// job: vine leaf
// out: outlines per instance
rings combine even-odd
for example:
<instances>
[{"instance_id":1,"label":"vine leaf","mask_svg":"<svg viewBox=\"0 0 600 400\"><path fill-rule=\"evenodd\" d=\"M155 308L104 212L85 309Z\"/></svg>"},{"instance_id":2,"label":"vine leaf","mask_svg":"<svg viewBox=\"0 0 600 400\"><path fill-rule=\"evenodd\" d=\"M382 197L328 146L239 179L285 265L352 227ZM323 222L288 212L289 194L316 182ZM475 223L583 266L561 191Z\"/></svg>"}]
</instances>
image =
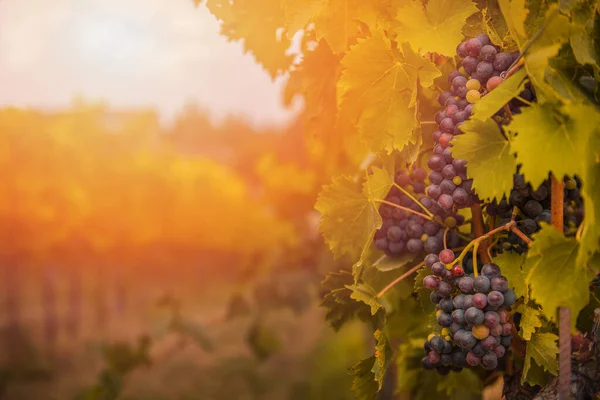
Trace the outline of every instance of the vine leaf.
<instances>
[{"instance_id":1,"label":"vine leaf","mask_svg":"<svg viewBox=\"0 0 600 400\"><path fill-rule=\"evenodd\" d=\"M521 49L527 35L525 29L525 22L529 10L525 8L525 0L499 0L498 3L505 20L508 28L513 38Z\"/></svg>"},{"instance_id":2,"label":"vine leaf","mask_svg":"<svg viewBox=\"0 0 600 400\"><path fill-rule=\"evenodd\" d=\"M352 390L355 395L355 399L360 400L375 400L377 397L377 392L381 389L386 371L391 359L391 351L385 335L382 331L378 330L373 334L377 342L374 355L357 363L349 369L353 377Z\"/></svg>"},{"instance_id":3,"label":"vine leaf","mask_svg":"<svg viewBox=\"0 0 600 400\"><path fill-rule=\"evenodd\" d=\"M525 301L529 301L529 293L527 284L525 280L526 274L522 267L526 258L525 254L521 254L505 252L493 258L493 262L500 266L502 273L507 279L509 283L512 287L517 297L517 298L524 297Z\"/></svg>"},{"instance_id":4,"label":"vine leaf","mask_svg":"<svg viewBox=\"0 0 600 400\"><path fill-rule=\"evenodd\" d=\"M485 121L477 120L467 120L462 128L464 134L458 136L452 141L453 145L452 152L455 157L467 161L467 170L469 177L473 179L473 187L481 199L495 197L499 199L509 194L513 183L513 175L516 168L516 159L511 153L511 145L503 136L496 122L492 118Z\"/></svg>"},{"instance_id":5,"label":"vine leaf","mask_svg":"<svg viewBox=\"0 0 600 400\"><path fill-rule=\"evenodd\" d=\"M530 371L532 359L534 360L536 364L552 374L556 375L558 371L558 364L557 355L559 351L557 343L558 337L557 335L550 333L534 333L527 345L525 359L521 383L528 382L528 372Z\"/></svg>"},{"instance_id":6,"label":"vine leaf","mask_svg":"<svg viewBox=\"0 0 600 400\"><path fill-rule=\"evenodd\" d=\"M570 43L572 47L574 55L578 62L583 65L587 64L592 66L598 74L600 67L600 50L594 46L598 39L596 30L600 27L596 25L595 17L598 10L598 1L588 0L575 3L575 8L571 10L572 18L576 24L583 27L583 29L573 33L570 39Z\"/></svg>"},{"instance_id":7,"label":"vine leaf","mask_svg":"<svg viewBox=\"0 0 600 400\"><path fill-rule=\"evenodd\" d=\"M406 44L402 44L400 49L393 49L390 41L381 30L376 30L369 39L359 39L341 61L345 69L338 83L340 113L358 116L358 128L368 148L376 152L384 149L389 152L394 149L401 149L409 143L417 141L418 126L416 100L418 86L428 87L432 85L435 78L442 74L431 61L418 55Z\"/></svg>"},{"instance_id":8,"label":"vine leaf","mask_svg":"<svg viewBox=\"0 0 600 400\"><path fill-rule=\"evenodd\" d=\"M574 328L577 314L589 303L589 275L585 266L578 265L576 261L579 245L576 239L566 237L550 225L543 223L540 231L533 235L534 240L529 250L524 269L529 271L526 280L531 289L531 297L541 306L544 313L550 320L556 321L556 311L559 306L566 306L570 308L572 314L571 323Z\"/></svg>"},{"instance_id":9,"label":"vine leaf","mask_svg":"<svg viewBox=\"0 0 600 400\"><path fill-rule=\"evenodd\" d=\"M381 390L386 372L389 365L391 361L392 356L392 352L387 339L386 335L379 329L374 332L374 336L377 341L375 349L375 361L372 370L375 380L378 384L378 390Z\"/></svg>"},{"instance_id":10,"label":"vine leaf","mask_svg":"<svg viewBox=\"0 0 600 400\"><path fill-rule=\"evenodd\" d=\"M411 253L406 253L398 257L390 257L386 255L383 256L373 263L373 266L377 268L378 271L386 272L399 269L404 267L414 262L415 255Z\"/></svg>"},{"instance_id":11,"label":"vine leaf","mask_svg":"<svg viewBox=\"0 0 600 400\"><path fill-rule=\"evenodd\" d=\"M586 172L586 156L590 140L600 124L600 115L592 105L572 103L561 105L546 103L544 104L535 104L522 110L521 114L515 115L507 128L514 133L519 133L511 141L511 150L517 153L517 162L522 165L522 172L531 183L533 187L538 187L548 177L548 171L552 171L555 176L576 175L584 176Z\"/></svg>"},{"instance_id":12,"label":"vine leaf","mask_svg":"<svg viewBox=\"0 0 600 400\"><path fill-rule=\"evenodd\" d=\"M350 298L356 301L364 303L370 307L371 313L374 316L380 308L382 308L381 304L377 298L377 293L373 287L365 283L357 283L359 284L347 285L346 284L346 288L352 291Z\"/></svg>"},{"instance_id":13,"label":"vine leaf","mask_svg":"<svg viewBox=\"0 0 600 400\"><path fill-rule=\"evenodd\" d=\"M541 318L542 314L539 309L535 308L528 304L520 304L515 311L521 313L520 327L519 334L524 340L529 341L536 330L542 326Z\"/></svg>"},{"instance_id":14,"label":"vine leaf","mask_svg":"<svg viewBox=\"0 0 600 400\"><path fill-rule=\"evenodd\" d=\"M335 331L339 331L344 324L356 317L367 321L370 316L370 309L362 302L355 301L351 296L353 293L352 289L348 289L346 285L353 285L353 278L351 273L346 271L330 272L323 281L321 286L327 291L320 305L327 310L325 318Z\"/></svg>"},{"instance_id":15,"label":"vine leaf","mask_svg":"<svg viewBox=\"0 0 600 400\"><path fill-rule=\"evenodd\" d=\"M421 1L411 1L399 8L396 19L400 25L395 31L402 40L408 42L414 50L423 54L427 52L435 52L446 55L453 55L458 45L464 38L462 30L467 18L478 11L477 5L469 0L430 0L424 8Z\"/></svg>"},{"instance_id":16,"label":"vine leaf","mask_svg":"<svg viewBox=\"0 0 600 400\"><path fill-rule=\"evenodd\" d=\"M495 89L491 91L486 95L481 98L478 102L474 104L473 110L473 114L470 119L474 120L486 121L492 118L496 112L502 108L512 99L516 97L524 89L526 80L526 72L524 69L520 69L503 82Z\"/></svg>"},{"instance_id":17,"label":"vine leaf","mask_svg":"<svg viewBox=\"0 0 600 400\"><path fill-rule=\"evenodd\" d=\"M588 151L587 171L583 176L584 184L581 191L584 202L584 206L585 218L580 241L581 247L577 259L577 265L587 265L592 255L600 250L600 224L597 222L600 217L600 196L597 195L600 184L600 132L597 130L593 136Z\"/></svg>"}]
</instances>

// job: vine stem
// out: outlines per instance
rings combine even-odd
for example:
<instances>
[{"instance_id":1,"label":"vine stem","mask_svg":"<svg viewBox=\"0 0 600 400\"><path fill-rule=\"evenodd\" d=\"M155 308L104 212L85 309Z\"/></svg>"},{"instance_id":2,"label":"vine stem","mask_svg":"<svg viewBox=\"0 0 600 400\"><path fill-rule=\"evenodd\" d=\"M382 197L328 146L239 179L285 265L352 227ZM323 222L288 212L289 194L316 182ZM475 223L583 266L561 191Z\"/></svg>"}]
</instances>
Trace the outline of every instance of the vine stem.
<instances>
[{"instance_id":1,"label":"vine stem","mask_svg":"<svg viewBox=\"0 0 600 400\"><path fill-rule=\"evenodd\" d=\"M468 250L475 246L477 243L477 247L479 247L479 244L483 241L502 231L510 230L516 225L516 221L511 221L494 229L493 229L486 233L474 239L468 244L465 247L459 256L454 263L461 263ZM486 250L486 260L488 255ZM474 264L474 271L476 269ZM484 261L487 263L488 261Z\"/></svg>"},{"instance_id":2,"label":"vine stem","mask_svg":"<svg viewBox=\"0 0 600 400\"><path fill-rule=\"evenodd\" d=\"M559 326L559 373L558 396L559 400L567 400L571 398L570 384L571 374L571 340L570 323L571 317L569 308L564 306L558 308ZM564 211L564 182L551 175L551 220L552 226L562 234L563 232L564 219L563 215Z\"/></svg>"},{"instance_id":3,"label":"vine stem","mask_svg":"<svg viewBox=\"0 0 600 400\"><path fill-rule=\"evenodd\" d=\"M430 217L433 217L433 214L419 201L409 192L396 183L394 181L394 186L397 188L412 200Z\"/></svg>"},{"instance_id":4,"label":"vine stem","mask_svg":"<svg viewBox=\"0 0 600 400\"><path fill-rule=\"evenodd\" d=\"M473 231L476 237L482 236L484 233L484 226L482 210L480 204L476 203L471 206L472 218L472 223ZM488 256L487 252L488 244L484 243L481 247L479 255L484 264L492 261ZM477 269L477 265L474 263L474 270Z\"/></svg>"},{"instance_id":5,"label":"vine stem","mask_svg":"<svg viewBox=\"0 0 600 400\"><path fill-rule=\"evenodd\" d=\"M533 241L531 239L515 226L513 226L509 229L518 236L522 240L527 244L529 245Z\"/></svg>"},{"instance_id":6,"label":"vine stem","mask_svg":"<svg viewBox=\"0 0 600 400\"><path fill-rule=\"evenodd\" d=\"M431 125L436 124L436 125L438 124L434 121L421 121L420 124L423 125Z\"/></svg>"},{"instance_id":7,"label":"vine stem","mask_svg":"<svg viewBox=\"0 0 600 400\"><path fill-rule=\"evenodd\" d=\"M380 298L386 293L393 287L397 284L416 271L426 263L423 261L410 269L402 275L393 281L389 284L377 294L377 298Z\"/></svg>"}]
</instances>

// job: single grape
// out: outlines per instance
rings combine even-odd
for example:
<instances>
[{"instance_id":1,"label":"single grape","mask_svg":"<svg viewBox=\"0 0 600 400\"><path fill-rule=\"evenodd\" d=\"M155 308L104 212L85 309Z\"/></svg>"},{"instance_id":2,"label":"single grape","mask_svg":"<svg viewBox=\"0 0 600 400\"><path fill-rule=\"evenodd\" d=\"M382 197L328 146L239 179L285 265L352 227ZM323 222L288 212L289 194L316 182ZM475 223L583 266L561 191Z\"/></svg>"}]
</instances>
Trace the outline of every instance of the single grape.
<instances>
[{"instance_id":1,"label":"single grape","mask_svg":"<svg viewBox=\"0 0 600 400\"><path fill-rule=\"evenodd\" d=\"M451 313L452 312L454 308L453 304L453 300L449 298L445 298L439 301L441 302L439 303L440 307L441 310L447 313Z\"/></svg>"},{"instance_id":2,"label":"single grape","mask_svg":"<svg viewBox=\"0 0 600 400\"><path fill-rule=\"evenodd\" d=\"M476 72L481 80L485 82L487 82L488 79L492 77L494 70L492 63L486 61L482 61L477 65L476 70Z\"/></svg>"},{"instance_id":3,"label":"single grape","mask_svg":"<svg viewBox=\"0 0 600 400\"><path fill-rule=\"evenodd\" d=\"M488 300L488 304L493 307L497 307L501 306L504 302L504 297L502 293L498 291L492 291L487 295Z\"/></svg>"},{"instance_id":4,"label":"single grape","mask_svg":"<svg viewBox=\"0 0 600 400\"><path fill-rule=\"evenodd\" d=\"M379 238L375 240L375 242L376 248L382 251L386 251L388 248L388 242L387 238L383 237L385 238Z\"/></svg>"},{"instance_id":5,"label":"single grape","mask_svg":"<svg viewBox=\"0 0 600 400\"><path fill-rule=\"evenodd\" d=\"M465 323L465 311L461 309L455 309L452 313L452 318L454 322L460 325L464 325Z\"/></svg>"},{"instance_id":6,"label":"single grape","mask_svg":"<svg viewBox=\"0 0 600 400\"><path fill-rule=\"evenodd\" d=\"M469 90L466 95L466 98L469 103L476 103L481 97L481 95L479 91L473 90Z\"/></svg>"},{"instance_id":7,"label":"single grape","mask_svg":"<svg viewBox=\"0 0 600 400\"><path fill-rule=\"evenodd\" d=\"M492 328L500 323L500 317L498 313L493 311L488 311L484 313L484 323L488 328Z\"/></svg>"},{"instance_id":8,"label":"single grape","mask_svg":"<svg viewBox=\"0 0 600 400\"><path fill-rule=\"evenodd\" d=\"M463 205L467 203L469 199L469 193L464 189L460 187L457 187L452 194L453 201L457 204L459 205ZM460 179L459 177L456 178Z\"/></svg>"},{"instance_id":9,"label":"single grape","mask_svg":"<svg viewBox=\"0 0 600 400\"><path fill-rule=\"evenodd\" d=\"M519 192L516 190L512 190L510 195L509 200L511 204L520 208L521 208L526 204L528 200L528 196L527 194L523 194Z\"/></svg>"},{"instance_id":10,"label":"single grape","mask_svg":"<svg viewBox=\"0 0 600 400\"><path fill-rule=\"evenodd\" d=\"M397 255L401 254L404 250L405 248L405 244L402 240L397 242L390 242L388 246L389 250L392 254Z\"/></svg>"},{"instance_id":11,"label":"single grape","mask_svg":"<svg viewBox=\"0 0 600 400\"><path fill-rule=\"evenodd\" d=\"M493 350L493 351L496 355L498 358L502 358L505 354L506 350L502 345L497 345Z\"/></svg>"},{"instance_id":12,"label":"single grape","mask_svg":"<svg viewBox=\"0 0 600 400\"><path fill-rule=\"evenodd\" d=\"M507 53L501 52L496 55L493 62L492 63L494 69L501 72L505 71L509 68L513 61L512 57L511 55Z\"/></svg>"},{"instance_id":13,"label":"single grape","mask_svg":"<svg viewBox=\"0 0 600 400\"><path fill-rule=\"evenodd\" d=\"M483 46L482 42L478 39L474 38L466 41L465 46L466 51L468 55L475 57L479 56L479 54Z\"/></svg>"},{"instance_id":14,"label":"single grape","mask_svg":"<svg viewBox=\"0 0 600 400\"><path fill-rule=\"evenodd\" d=\"M461 75L459 75L452 80L452 86L457 87L465 86L468 80L467 79L467 78Z\"/></svg>"},{"instance_id":15,"label":"single grape","mask_svg":"<svg viewBox=\"0 0 600 400\"><path fill-rule=\"evenodd\" d=\"M459 289L464 293L471 293L473 290L474 282L473 278L469 276L464 276L460 281L458 285Z\"/></svg>"},{"instance_id":16,"label":"single grape","mask_svg":"<svg viewBox=\"0 0 600 400\"><path fill-rule=\"evenodd\" d=\"M472 295L466 295L463 304L463 309L465 309L465 310L473 306L472 303Z\"/></svg>"},{"instance_id":17,"label":"single grape","mask_svg":"<svg viewBox=\"0 0 600 400\"><path fill-rule=\"evenodd\" d=\"M452 291L452 286L446 282L442 281L441 282L440 281L436 290L442 297L446 297L449 296Z\"/></svg>"},{"instance_id":18,"label":"single grape","mask_svg":"<svg viewBox=\"0 0 600 400\"><path fill-rule=\"evenodd\" d=\"M479 366L481 362L481 358L475 355L473 352L469 351L466 356L466 360L467 364L473 367Z\"/></svg>"},{"instance_id":19,"label":"single grape","mask_svg":"<svg viewBox=\"0 0 600 400\"><path fill-rule=\"evenodd\" d=\"M475 38L479 40L484 46L486 45L490 45L491 43L490 39L488 35L484 33L482 33L475 36Z\"/></svg>"},{"instance_id":20,"label":"single grape","mask_svg":"<svg viewBox=\"0 0 600 400\"><path fill-rule=\"evenodd\" d=\"M543 207L538 201L534 200L529 200L522 209L523 213L529 217L534 218L538 216L542 213L543 209Z\"/></svg>"},{"instance_id":21,"label":"single grape","mask_svg":"<svg viewBox=\"0 0 600 400\"><path fill-rule=\"evenodd\" d=\"M483 323L484 317L484 312L481 310L475 307L471 307L465 311L465 321L470 324L474 325L478 325Z\"/></svg>"},{"instance_id":22,"label":"single grape","mask_svg":"<svg viewBox=\"0 0 600 400\"><path fill-rule=\"evenodd\" d=\"M445 273L445 266L440 262L435 262L431 267L431 269L434 275L439 276L443 276Z\"/></svg>"},{"instance_id":23,"label":"single grape","mask_svg":"<svg viewBox=\"0 0 600 400\"><path fill-rule=\"evenodd\" d=\"M500 85L503 81L503 80L501 77L497 76L492 76L487 80L486 87L488 91L491 91Z\"/></svg>"},{"instance_id":24,"label":"single grape","mask_svg":"<svg viewBox=\"0 0 600 400\"><path fill-rule=\"evenodd\" d=\"M430 301L435 304L439 303L439 302L442 298L443 297L436 292L434 290L430 295Z\"/></svg>"},{"instance_id":25,"label":"single grape","mask_svg":"<svg viewBox=\"0 0 600 400\"><path fill-rule=\"evenodd\" d=\"M482 358L481 361L481 365L484 369L488 370L492 370L496 369L498 365L498 361L497 357L495 353L490 351L491 352L487 352Z\"/></svg>"},{"instance_id":26,"label":"single grape","mask_svg":"<svg viewBox=\"0 0 600 400\"><path fill-rule=\"evenodd\" d=\"M462 348L468 350L472 349L477 343L477 340L472 333L473 332L467 331L463 331L465 332L461 335L462 339Z\"/></svg>"},{"instance_id":27,"label":"single grape","mask_svg":"<svg viewBox=\"0 0 600 400\"><path fill-rule=\"evenodd\" d=\"M412 238L407 241L406 246L407 250L412 253L420 253L423 249L423 244L421 240L416 238Z\"/></svg>"},{"instance_id":28,"label":"single grape","mask_svg":"<svg viewBox=\"0 0 600 400\"><path fill-rule=\"evenodd\" d=\"M454 252L453 251L449 249L444 249L446 250L441 251L439 255L440 262L444 264L449 264L453 262L455 258Z\"/></svg>"},{"instance_id":29,"label":"single grape","mask_svg":"<svg viewBox=\"0 0 600 400\"><path fill-rule=\"evenodd\" d=\"M462 58L467 56L468 55L466 49L465 42L462 42L457 46L456 51L457 55Z\"/></svg>"},{"instance_id":30,"label":"single grape","mask_svg":"<svg viewBox=\"0 0 600 400\"><path fill-rule=\"evenodd\" d=\"M428 357L429 362L433 364L438 364L441 360L440 352L439 354L438 352L433 350L429 352Z\"/></svg>"},{"instance_id":31,"label":"single grape","mask_svg":"<svg viewBox=\"0 0 600 400\"><path fill-rule=\"evenodd\" d=\"M496 276L491 279L491 286L492 290L498 291L501 292L506 292L508 289L508 280L503 276Z\"/></svg>"},{"instance_id":32,"label":"single grape","mask_svg":"<svg viewBox=\"0 0 600 400\"><path fill-rule=\"evenodd\" d=\"M487 337L481 341L482 348L488 351L492 351L497 345L499 341L497 339L492 336Z\"/></svg>"},{"instance_id":33,"label":"single grape","mask_svg":"<svg viewBox=\"0 0 600 400\"><path fill-rule=\"evenodd\" d=\"M500 324L498 324L491 327L490 328L490 335L497 337L501 335L502 333L502 325ZM494 312L492 311L486 311L489 312Z\"/></svg>"},{"instance_id":34,"label":"single grape","mask_svg":"<svg viewBox=\"0 0 600 400\"><path fill-rule=\"evenodd\" d=\"M457 309L463 309L464 299L465 301L465 295L463 294L458 294L458 295L454 297L453 302L454 308Z\"/></svg>"},{"instance_id":35,"label":"single grape","mask_svg":"<svg viewBox=\"0 0 600 400\"><path fill-rule=\"evenodd\" d=\"M448 341L445 341L443 351L442 349L442 354L450 354L453 348L453 346L452 342ZM441 331L448 331L447 333L449 333L449 328L445 328Z\"/></svg>"},{"instance_id":36,"label":"single grape","mask_svg":"<svg viewBox=\"0 0 600 400\"><path fill-rule=\"evenodd\" d=\"M438 203L442 208L447 209L451 209L454 203L452 196L448 194L441 194L438 199Z\"/></svg>"},{"instance_id":37,"label":"single grape","mask_svg":"<svg viewBox=\"0 0 600 400\"><path fill-rule=\"evenodd\" d=\"M493 263L488 263L483 266L481 270L481 274L489 278L490 279L501 274L500 269L498 265Z\"/></svg>"},{"instance_id":38,"label":"single grape","mask_svg":"<svg viewBox=\"0 0 600 400\"><path fill-rule=\"evenodd\" d=\"M445 91L441 93L438 96L438 101L440 105L444 106L448 99L452 98L453 96L449 91Z\"/></svg>"},{"instance_id":39,"label":"single grape","mask_svg":"<svg viewBox=\"0 0 600 400\"><path fill-rule=\"evenodd\" d=\"M412 174L413 179L417 180L418 181L423 181L426 179L427 175L427 173L425 169L421 168L415 168Z\"/></svg>"},{"instance_id":40,"label":"single grape","mask_svg":"<svg viewBox=\"0 0 600 400\"><path fill-rule=\"evenodd\" d=\"M502 335L504 336L511 335L512 333L512 325L509 323L506 323L502 324Z\"/></svg>"},{"instance_id":41,"label":"single grape","mask_svg":"<svg viewBox=\"0 0 600 400\"><path fill-rule=\"evenodd\" d=\"M406 232L410 238L420 238L424 232L423 227L422 225L415 221L410 221L407 226L406 228Z\"/></svg>"},{"instance_id":42,"label":"single grape","mask_svg":"<svg viewBox=\"0 0 600 400\"><path fill-rule=\"evenodd\" d=\"M481 84L478 80L474 79L471 79L467 81L465 85L469 90L478 90L481 88Z\"/></svg>"},{"instance_id":43,"label":"single grape","mask_svg":"<svg viewBox=\"0 0 600 400\"><path fill-rule=\"evenodd\" d=\"M436 277L432 275L427 275L423 280L423 284L425 288L432 289L432 290L438 287L439 281Z\"/></svg>"},{"instance_id":44,"label":"single grape","mask_svg":"<svg viewBox=\"0 0 600 400\"><path fill-rule=\"evenodd\" d=\"M425 258L425 265L430 268L436 263L439 262L439 258L438 255L434 254L428 254Z\"/></svg>"},{"instance_id":45,"label":"single grape","mask_svg":"<svg viewBox=\"0 0 600 400\"><path fill-rule=\"evenodd\" d=\"M512 341L512 335L508 336L501 336L501 345L505 347L509 347L511 345Z\"/></svg>"},{"instance_id":46,"label":"single grape","mask_svg":"<svg viewBox=\"0 0 600 400\"><path fill-rule=\"evenodd\" d=\"M490 287L490 282L489 278L484 275L481 275L475 278L474 279L474 291L477 293L486 293L489 291Z\"/></svg>"},{"instance_id":47,"label":"single grape","mask_svg":"<svg viewBox=\"0 0 600 400\"><path fill-rule=\"evenodd\" d=\"M443 133L440 137L439 139L439 143L442 147L447 148L449 147L451 143L449 143L453 140L454 136L452 134L448 133Z\"/></svg>"},{"instance_id":48,"label":"single grape","mask_svg":"<svg viewBox=\"0 0 600 400\"><path fill-rule=\"evenodd\" d=\"M438 315L437 320L438 324L443 327L449 327L452 323L452 316L448 313L443 312Z\"/></svg>"},{"instance_id":49,"label":"single grape","mask_svg":"<svg viewBox=\"0 0 600 400\"><path fill-rule=\"evenodd\" d=\"M443 177L441 173L441 168L440 171L436 171L431 171L429 175L429 179L432 184L440 184L443 179Z\"/></svg>"},{"instance_id":50,"label":"single grape","mask_svg":"<svg viewBox=\"0 0 600 400\"><path fill-rule=\"evenodd\" d=\"M428 355L421 360L421 364L424 369L427 370L431 370L435 369L435 365L429 360Z\"/></svg>"},{"instance_id":51,"label":"single grape","mask_svg":"<svg viewBox=\"0 0 600 400\"><path fill-rule=\"evenodd\" d=\"M446 163L451 164L453 160L451 149L448 147L449 148L444 148L444 150L442 154L446 162Z\"/></svg>"},{"instance_id":52,"label":"single grape","mask_svg":"<svg viewBox=\"0 0 600 400\"><path fill-rule=\"evenodd\" d=\"M458 105L458 100L463 99L465 99L466 95L467 94L469 90L465 87L467 86L460 86L462 87L458 87L453 90L454 94L460 99L456 100L456 105Z\"/></svg>"},{"instance_id":53,"label":"single grape","mask_svg":"<svg viewBox=\"0 0 600 400\"><path fill-rule=\"evenodd\" d=\"M489 331L490 331L488 327L482 324L478 324L478 325L473 326L472 331L474 337L480 340L482 340L488 337L489 335Z\"/></svg>"},{"instance_id":54,"label":"single grape","mask_svg":"<svg viewBox=\"0 0 600 400\"><path fill-rule=\"evenodd\" d=\"M453 276L458 277L464 275L464 270L461 265L456 265L452 268L452 272Z\"/></svg>"},{"instance_id":55,"label":"single grape","mask_svg":"<svg viewBox=\"0 0 600 400\"><path fill-rule=\"evenodd\" d=\"M480 58L484 61L492 63L495 57L498 52L494 46L488 44L483 46L480 53Z\"/></svg>"},{"instance_id":56,"label":"single grape","mask_svg":"<svg viewBox=\"0 0 600 400\"><path fill-rule=\"evenodd\" d=\"M504 304L507 306L511 306L515 304L517 299L515 292L511 289L507 289L503 294L504 298Z\"/></svg>"},{"instance_id":57,"label":"single grape","mask_svg":"<svg viewBox=\"0 0 600 400\"><path fill-rule=\"evenodd\" d=\"M388 240L393 241L397 241L402 240L403 231L400 227L396 226L393 226L389 228L387 232L387 236Z\"/></svg>"},{"instance_id":58,"label":"single grape","mask_svg":"<svg viewBox=\"0 0 600 400\"><path fill-rule=\"evenodd\" d=\"M438 336L434 336L429 340L430 344L430 347L435 351L439 353L441 353L445 345L445 341L440 337Z\"/></svg>"},{"instance_id":59,"label":"single grape","mask_svg":"<svg viewBox=\"0 0 600 400\"><path fill-rule=\"evenodd\" d=\"M440 124L440 130L444 133L452 133L454 129L454 123L453 123L451 118L449 117L447 117L443 119Z\"/></svg>"},{"instance_id":60,"label":"single grape","mask_svg":"<svg viewBox=\"0 0 600 400\"><path fill-rule=\"evenodd\" d=\"M456 189L456 185L449 179L443 179L439 186L442 192L442 194L451 195L454 191Z\"/></svg>"},{"instance_id":61,"label":"single grape","mask_svg":"<svg viewBox=\"0 0 600 400\"><path fill-rule=\"evenodd\" d=\"M462 61L462 66L468 74L473 74L471 73L475 72L477 66L479 62L478 58L470 56L466 56Z\"/></svg>"},{"instance_id":62,"label":"single grape","mask_svg":"<svg viewBox=\"0 0 600 400\"><path fill-rule=\"evenodd\" d=\"M430 158L429 158L427 163L429 168L435 171L441 171L446 164L445 159L441 156L433 154Z\"/></svg>"},{"instance_id":63,"label":"single grape","mask_svg":"<svg viewBox=\"0 0 600 400\"><path fill-rule=\"evenodd\" d=\"M467 113L464 111L459 111L454 114L451 117L454 124L459 124L465 121L468 117Z\"/></svg>"},{"instance_id":64,"label":"single grape","mask_svg":"<svg viewBox=\"0 0 600 400\"><path fill-rule=\"evenodd\" d=\"M487 305L487 296L483 293L475 293L473 296L472 300L473 306L479 309L484 309Z\"/></svg>"}]
</instances>

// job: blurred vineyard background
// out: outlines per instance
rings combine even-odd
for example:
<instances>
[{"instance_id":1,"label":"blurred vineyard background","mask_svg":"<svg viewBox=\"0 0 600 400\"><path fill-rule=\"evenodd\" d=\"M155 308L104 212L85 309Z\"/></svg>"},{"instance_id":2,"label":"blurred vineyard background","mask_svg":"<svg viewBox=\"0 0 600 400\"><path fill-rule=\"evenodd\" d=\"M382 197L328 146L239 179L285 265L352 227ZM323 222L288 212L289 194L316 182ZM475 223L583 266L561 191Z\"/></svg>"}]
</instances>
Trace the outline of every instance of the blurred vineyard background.
<instances>
[{"instance_id":1,"label":"blurred vineyard background","mask_svg":"<svg viewBox=\"0 0 600 400\"><path fill-rule=\"evenodd\" d=\"M334 337L319 307L319 283L327 270L341 267L330 259L316 230L318 218L312 208L319 186L328 179L325 165L304 148L300 119L283 128L256 129L237 116L214 122L209 114L193 104L183 109L167 127L153 110L136 109L123 110L79 99L70 108L51 112L6 107L0 110L0 164L2 192L0 203L2 293L0 307L0 399L350 399L347 367L366 354L369 343L361 327L349 326L345 335Z\"/></svg>"}]
</instances>

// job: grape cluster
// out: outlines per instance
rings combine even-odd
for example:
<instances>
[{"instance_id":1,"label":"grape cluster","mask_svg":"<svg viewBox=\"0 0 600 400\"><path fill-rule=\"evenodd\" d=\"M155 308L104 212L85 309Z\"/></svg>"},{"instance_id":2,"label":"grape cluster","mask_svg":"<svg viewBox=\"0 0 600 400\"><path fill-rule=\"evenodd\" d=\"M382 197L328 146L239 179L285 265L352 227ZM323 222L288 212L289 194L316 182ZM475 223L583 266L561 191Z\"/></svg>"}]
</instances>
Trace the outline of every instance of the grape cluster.
<instances>
[{"instance_id":1,"label":"grape cluster","mask_svg":"<svg viewBox=\"0 0 600 400\"><path fill-rule=\"evenodd\" d=\"M519 229L528 236L540 230L540 222L551 223L551 189L549 180L544 181L535 191L530 184L526 182L524 176L520 174L514 174L513 185L508 201L505 197L498 203L496 199L486 206L486 212L490 215L498 218L499 226L509 222L516 206L520 212L516 215L515 220ZM578 176L573 178L565 177L564 202L564 233L573 236L583 219L583 204L580 192L581 182ZM500 236L498 252L511 251L522 253L527 250L527 246L514 232Z\"/></svg>"},{"instance_id":2,"label":"grape cluster","mask_svg":"<svg viewBox=\"0 0 600 400\"><path fill-rule=\"evenodd\" d=\"M432 221L409 211L383 203L380 207L379 211L383 221L382 227L375 234L374 239L376 247L389 256L398 256L406 253L419 254L423 252L436 253L443 249L444 227L440 223ZM446 226L453 227L460 225L464 222L464 217L451 211L445 211L435 202L424 195L425 183L427 172L421 168L414 167L409 171L402 170L397 172L395 179L396 184L412 195L421 205L417 204L413 199L394 186L387 195L386 201L423 214L422 206L432 212L438 221L443 221ZM460 239L454 231L449 231L446 238L448 247L457 247L460 243Z\"/></svg>"},{"instance_id":3,"label":"grape cluster","mask_svg":"<svg viewBox=\"0 0 600 400\"><path fill-rule=\"evenodd\" d=\"M421 361L426 370L435 368L442 374L467 367L481 366L487 370L496 370L499 361L505 354L512 341L512 325L509 321L508 307L516 303L516 294L509 287L507 279L502 275L498 265L491 263L484 264L479 275L466 274L462 266L454 263L455 256L452 250L446 249L438 254L428 254L425 259L425 265L431 269L432 275L425 276L423 283L425 287L432 290L430 298L437 308L436 315L438 324L442 327L440 336L430 336L424 346L427 356Z\"/></svg>"},{"instance_id":4,"label":"grape cluster","mask_svg":"<svg viewBox=\"0 0 600 400\"><path fill-rule=\"evenodd\" d=\"M441 93L438 97L438 103L445 108L435 115L435 120L439 128L432 134L435 145L433 154L428 161L428 166L432 171L429 176L431 184L427 189L427 194L446 210L453 208L462 208L470 206L473 201L472 181L467 179L466 172L466 161L454 158L451 151L451 142L455 135L462 134L460 127L471 115L473 106L480 98L495 88L502 82L501 73L507 70L520 54L500 52L499 47L492 45L489 38L486 34L481 34L462 43L457 47L457 54L461 58L457 70L449 74L448 79L451 86L449 90ZM525 104L519 101L514 104L515 110ZM522 94L531 100L532 95Z\"/></svg>"}]
</instances>

